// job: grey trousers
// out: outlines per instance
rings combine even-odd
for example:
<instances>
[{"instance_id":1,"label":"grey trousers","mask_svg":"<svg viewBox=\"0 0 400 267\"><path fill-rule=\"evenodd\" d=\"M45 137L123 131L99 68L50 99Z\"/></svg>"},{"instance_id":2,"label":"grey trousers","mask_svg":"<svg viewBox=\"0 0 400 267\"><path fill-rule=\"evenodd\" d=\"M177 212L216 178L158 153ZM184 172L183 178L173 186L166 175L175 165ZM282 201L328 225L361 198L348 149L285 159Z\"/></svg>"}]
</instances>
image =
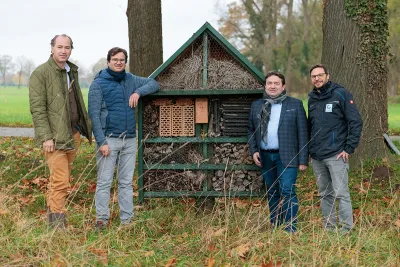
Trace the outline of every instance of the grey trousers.
<instances>
[{"instance_id":1,"label":"grey trousers","mask_svg":"<svg viewBox=\"0 0 400 267\"><path fill-rule=\"evenodd\" d=\"M339 223L339 228L343 230L350 230L353 225L352 207L348 185L348 162L344 163L342 158L336 159L337 155L332 157L328 158L321 161L313 159L312 164L313 170L317 180L318 188L321 199L321 207L324 219L324 227L329 230L336 228L336 219L337 215L336 208L336 198L338 201L339 207L338 211Z\"/></svg>"}]
</instances>

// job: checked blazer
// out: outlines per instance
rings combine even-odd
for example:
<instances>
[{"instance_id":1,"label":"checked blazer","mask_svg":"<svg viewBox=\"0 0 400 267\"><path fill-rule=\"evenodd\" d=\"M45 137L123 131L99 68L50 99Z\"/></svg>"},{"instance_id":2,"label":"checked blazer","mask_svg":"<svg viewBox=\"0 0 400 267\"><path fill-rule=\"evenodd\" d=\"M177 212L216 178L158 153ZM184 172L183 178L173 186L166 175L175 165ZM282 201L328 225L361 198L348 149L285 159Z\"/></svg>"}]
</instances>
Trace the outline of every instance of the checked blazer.
<instances>
[{"instance_id":1,"label":"checked blazer","mask_svg":"<svg viewBox=\"0 0 400 267\"><path fill-rule=\"evenodd\" d=\"M287 96L287 98L282 102L282 106L278 128L279 152L282 163L285 167L298 167L299 164L308 165L308 127L306 114L301 100ZM260 152L261 132L260 122L261 120L261 112L264 101L263 99L259 99L252 102L251 107L248 126L248 139L251 156L256 152Z\"/></svg>"}]
</instances>

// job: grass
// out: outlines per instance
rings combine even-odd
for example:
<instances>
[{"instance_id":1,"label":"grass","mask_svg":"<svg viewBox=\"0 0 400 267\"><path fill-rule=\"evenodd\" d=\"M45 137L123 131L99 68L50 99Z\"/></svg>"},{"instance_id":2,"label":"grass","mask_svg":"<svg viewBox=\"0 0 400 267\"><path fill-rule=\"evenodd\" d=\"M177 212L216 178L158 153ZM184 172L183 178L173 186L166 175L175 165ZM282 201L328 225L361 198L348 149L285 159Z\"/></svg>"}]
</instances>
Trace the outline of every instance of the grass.
<instances>
[{"instance_id":1,"label":"grass","mask_svg":"<svg viewBox=\"0 0 400 267\"><path fill-rule=\"evenodd\" d=\"M217 199L212 213L197 213L194 200L185 198L169 199L151 199L144 205L135 207L135 216L133 224L124 228L119 227L118 210L116 192L112 190L111 213L111 226L104 232L98 233L93 230L95 216L93 184L96 182L94 148L84 141L74 164L72 190L68 202L68 228L66 232L58 232L47 228L44 196L48 175L41 152L32 139L0 137L0 242L2 246L0 253L0 265L15 266L188 266L266 266L271 260L284 266L400 266L400 191L400 157L395 157L378 161L365 163L363 167L350 173L350 186L355 218L355 229L348 235L324 232L321 226L321 216L315 179L310 168L298 178L298 193L300 201L298 233L292 236L279 229L273 232L269 230L267 205L263 199ZM374 178L373 169L381 164L391 169L390 177L383 179Z\"/></svg>"},{"instance_id":2,"label":"grass","mask_svg":"<svg viewBox=\"0 0 400 267\"><path fill-rule=\"evenodd\" d=\"M19 127L32 127L32 118L30 113L29 98L29 91L27 87L16 88L18 87L7 87L6 88L0 87L0 126ZM88 89L84 88L82 91L85 102L87 103Z\"/></svg>"}]
</instances>

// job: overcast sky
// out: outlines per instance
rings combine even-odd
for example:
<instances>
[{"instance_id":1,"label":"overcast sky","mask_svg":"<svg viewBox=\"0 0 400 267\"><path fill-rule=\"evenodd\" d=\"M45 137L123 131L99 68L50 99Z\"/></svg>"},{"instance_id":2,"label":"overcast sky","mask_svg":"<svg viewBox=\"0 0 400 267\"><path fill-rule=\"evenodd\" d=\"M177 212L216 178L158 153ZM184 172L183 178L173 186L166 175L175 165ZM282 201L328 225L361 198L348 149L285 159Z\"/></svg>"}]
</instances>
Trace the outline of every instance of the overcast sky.
<instances>
[{"instance_id":1,"label":"overcast sky","mask_svg":"<svg viewBox=\"0 0 400 267\"><path fill-rule=\"evenodd\" d=\"M101 58L106 56L108 50L116 45L129 50L127 19L125 13L128 0L70 0L66 1L52 0L0 0L1 20L3 24L0 31L0 55L8 54L14 58L23 55L34 61L37 66L46 61L50 53L50 39L57 34L66 33L72 37L75 47L70 58L78 61L81 67L88 68ZM207 21L218 30L217 22L221 11L229 0L162 0L162 17L164 62Z\"/></svg>"}]
</instances>

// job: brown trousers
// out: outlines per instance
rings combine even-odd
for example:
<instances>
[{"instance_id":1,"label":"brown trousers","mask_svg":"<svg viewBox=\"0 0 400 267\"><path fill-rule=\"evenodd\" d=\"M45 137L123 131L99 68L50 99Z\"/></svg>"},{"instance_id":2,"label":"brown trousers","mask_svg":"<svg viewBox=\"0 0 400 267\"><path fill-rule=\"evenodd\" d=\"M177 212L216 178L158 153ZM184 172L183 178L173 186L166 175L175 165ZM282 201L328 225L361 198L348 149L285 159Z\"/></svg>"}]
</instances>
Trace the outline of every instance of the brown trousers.
<instances>
[{"instance_id":1,"label":"brown trousers","mask_svg":"<svg viewBox=\"0 0 400 267\"><path fill-rule=\"evenodd\" d=\"M78 132L73 135L75 143L75 150L56 150L53 152L45 152L45 157L50 171L50 175L48 188L47 195L47 205L50 211L54 213L66 213L66 208L65 206L66 200L70 186L70 175L72 168L74 159L77 151L80 145L80 133Z\"/></svg>"}]
</instances>

